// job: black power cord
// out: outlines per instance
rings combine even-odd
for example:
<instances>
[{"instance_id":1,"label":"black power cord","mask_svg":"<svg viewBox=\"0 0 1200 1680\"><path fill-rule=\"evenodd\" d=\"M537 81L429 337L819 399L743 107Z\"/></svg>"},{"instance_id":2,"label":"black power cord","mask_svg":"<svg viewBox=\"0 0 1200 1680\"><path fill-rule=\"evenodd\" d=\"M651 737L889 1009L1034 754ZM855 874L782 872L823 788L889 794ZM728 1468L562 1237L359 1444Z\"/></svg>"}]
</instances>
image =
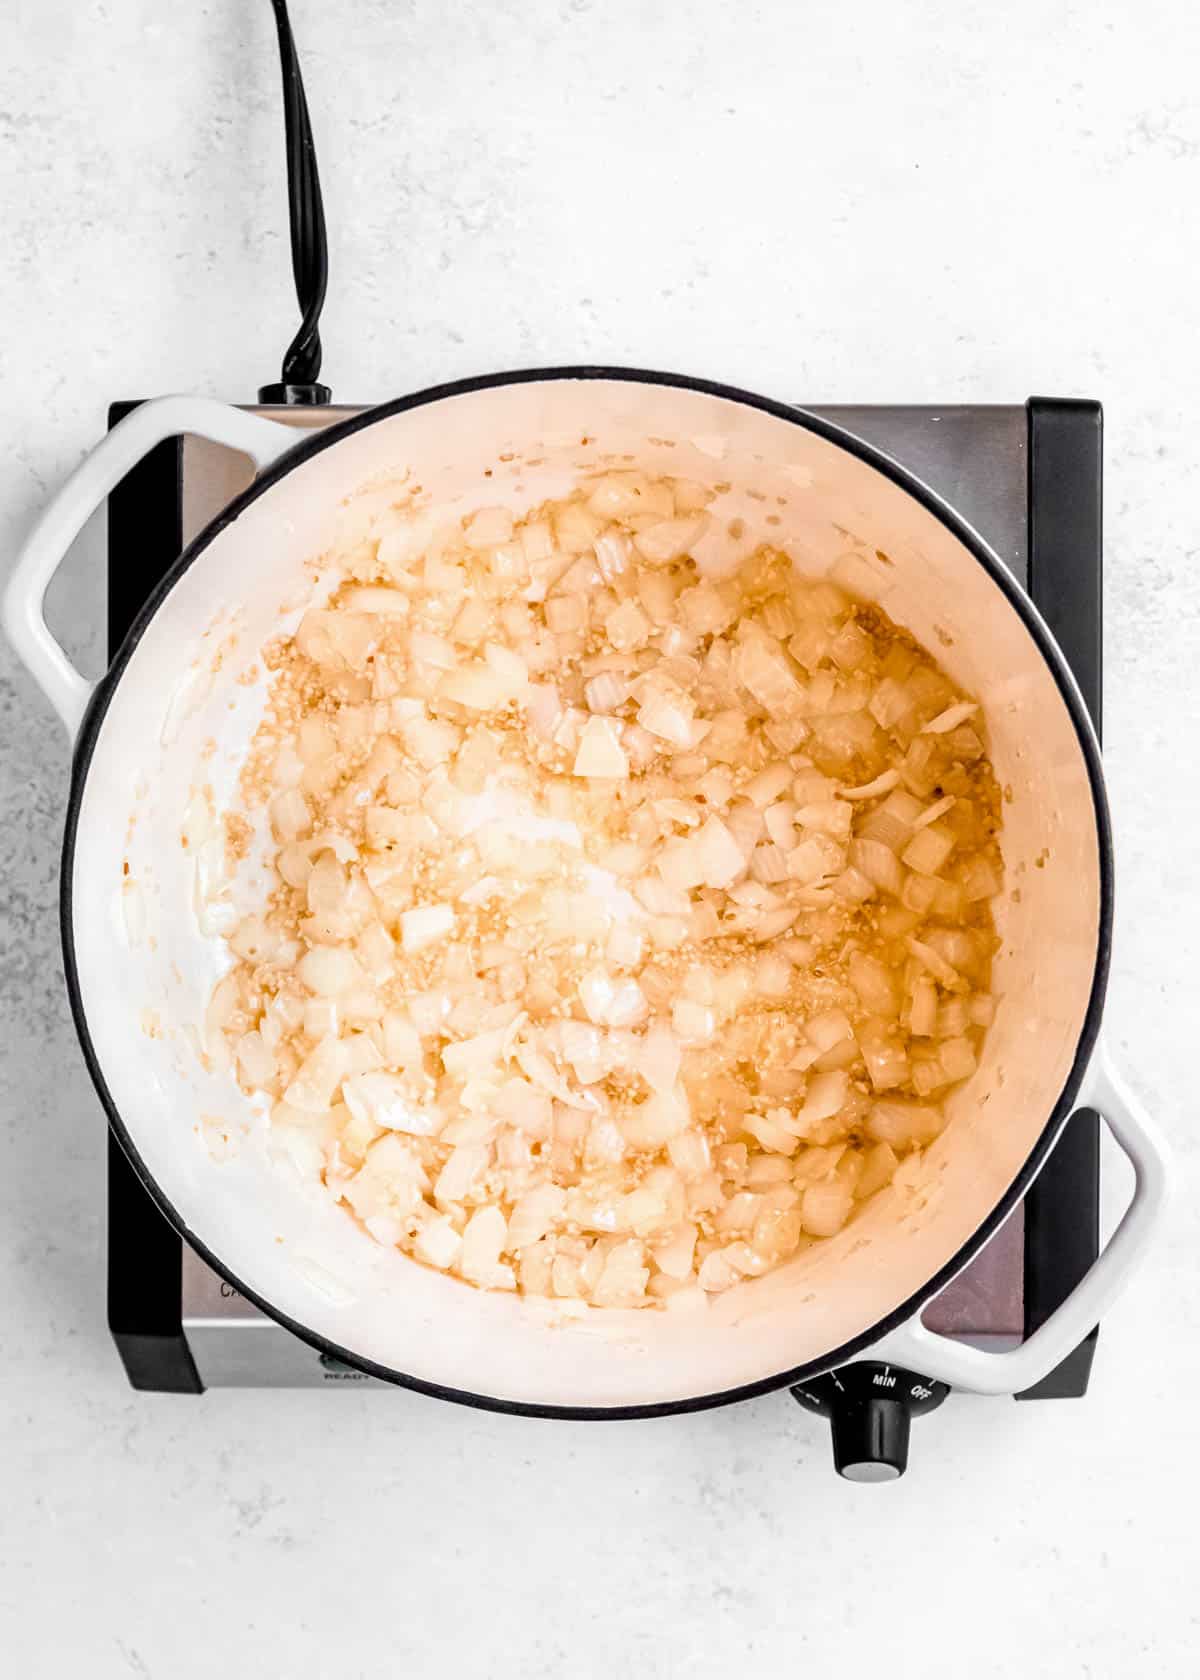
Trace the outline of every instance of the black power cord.
<instances>
[{"instance_id":1,"label":"black power cord","mask_svg":"<svg viewBox=\"0 0 1200 1680\"><path fill-rule=\"evenodd\" d=\"M283 357L280 381L259 388L260 403L295 406L329 404L331 388L318 382L322 359L319 319L326 296L328 270L326 230L314 142L301 73L285 0L272 0L279 43L283 88L292 264L297 297L302 315L301 325Z\"/></svg>"}]
</instances>

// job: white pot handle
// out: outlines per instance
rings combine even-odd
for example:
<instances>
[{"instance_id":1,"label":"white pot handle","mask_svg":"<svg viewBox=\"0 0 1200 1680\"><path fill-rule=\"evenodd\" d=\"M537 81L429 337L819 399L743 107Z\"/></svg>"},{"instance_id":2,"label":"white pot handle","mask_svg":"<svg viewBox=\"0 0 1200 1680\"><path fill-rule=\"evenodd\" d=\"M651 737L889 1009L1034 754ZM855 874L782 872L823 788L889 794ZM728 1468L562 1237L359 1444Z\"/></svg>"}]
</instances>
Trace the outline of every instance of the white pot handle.
<instances>
[{"instance_id":1,"label":"white pot handle","mask_svg":"<svg viewBox=\"0 0 1200 1680\"><path fill-rule=\"evenodd\" d=\"M300 440L303 432L209 399L189 396L170 396L143 403L120 422L82 462L41 515L21 551L3 598L3 625L8 638L64 722L73 741L77 734L95 685L76 670L45 624L43 604L47 587L75 537L98 506L128 472L158 444L175 435L194 434L251 456L258 471Z\"/></svg>"},{"instance_id":2,"label":"white pot handle","mask_svg":"<svg viewBox=\"0 0 1200 1680\"><path fill-rule=\"evenodd\" d=\"M1097 1111L1135 1169L1133 1196L1119 1224L1102 1253L1071 1295L1022 1345L1007 1352L987 1352L932 1332L916 1316L870 1349L863 1358L887 1360L964 1390L999 1395L1018 1393L1044 1379L1094 1328L1123 1289L1164 1209L1170 1190L1169 1157L1164 1143L1135 1096L1112 1067L1102 1048L1097 1048L1076 1104Z\"/></svg>"}]
</instances>

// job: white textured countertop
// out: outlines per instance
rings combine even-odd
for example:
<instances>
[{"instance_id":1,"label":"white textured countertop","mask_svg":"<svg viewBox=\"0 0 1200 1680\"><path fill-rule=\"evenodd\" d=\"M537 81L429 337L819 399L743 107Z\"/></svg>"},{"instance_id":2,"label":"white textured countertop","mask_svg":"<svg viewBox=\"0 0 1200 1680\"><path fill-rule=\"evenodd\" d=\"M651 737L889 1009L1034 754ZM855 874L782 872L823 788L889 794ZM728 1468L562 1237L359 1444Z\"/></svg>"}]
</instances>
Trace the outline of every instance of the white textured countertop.
<instances>
[{"instance_id":1,"label":"white textured countertop","mask_svg":"<svg viewBox=\"0 0 1200 1680\"><path fill-rule=\"evenodd\" d=\"M911 1474L892 1488L854 1487L833 1478L825 1429L782 1396L683 1420L592 1427L494 1418L400 1393L212 1393L198 1399L132 1395L104 1326L103 1125L66 1015L55 919L57 852L68 770L63 735L23 674L0 652L5 888L0 910L3 1151L0 1157L0 1645L14 1673L192 1680L204 1676L789 1676L826 1670L909 1679L1190 1676L1197 1672L1200 1337L1196 1142L1200 681L1200 408L1200 115L1195 76L1200 25L1184 0L818 5L495 0L449 4L295 0L295 20L318 137L333 245L325 372L341 398L371 400L484 369L590 360L680 368L807 401L1021 401L1030 393L1095 395L1107 404L1107 754L1121 882L1108 1019L1112 1041L1176 1142L1182 1188L1155 1258L1105 1324L1087 1401L1026 1406L959 1398L915 1426ZM182 389L244 400L275 371L294 322L286 244L278 70L267 2L18 0L0 70L0 546L6 561L45 496L101 432L108 399ZM72 647L97 663L104 589L95 532L55 590L55 620Z\"/></svg>"}]
</instances>

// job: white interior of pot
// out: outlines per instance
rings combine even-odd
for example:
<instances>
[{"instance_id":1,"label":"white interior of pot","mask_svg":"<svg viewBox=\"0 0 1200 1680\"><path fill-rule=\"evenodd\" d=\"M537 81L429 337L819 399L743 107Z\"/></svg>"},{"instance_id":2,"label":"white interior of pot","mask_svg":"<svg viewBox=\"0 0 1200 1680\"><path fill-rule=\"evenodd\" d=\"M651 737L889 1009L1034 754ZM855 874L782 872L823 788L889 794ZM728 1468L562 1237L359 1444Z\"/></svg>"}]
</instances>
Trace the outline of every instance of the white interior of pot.
<instances>
[{"instance_id":1,"label":"white interior of pot","mask_svg":"<svg viewBox=\"0 0 1200 1680\"><path fill-rule=\"evenodd\" d=\"M969 551L909 494L841 448L792 423L708 394L640 383L572 380L502 386L441 401L367 426L291 471L214 539L168 595L131 658L104 719L83 793L74 872L74 927L80 985L90 1033L108 1087L143 1161L187 1227L246 1286L279 1311L354 1354L428 1382L518 1402L599 1407L666 1402L733 1389L821 1358L878 1322L950 1262L1003 1196L1043 1129L1072 1068L1097 956L1099 888L1097 831L1085 764L1056 682L1017 614ZM772 1274L715 1299L706 1314L592 1311L579 1321L562 1319L549 1303L481 1293L375 1245L321 1189L269 1157L265 1122L228 1075L205 1072L195 1046L210 988L225 964L220 942L201 938L194 915L195 861L179 838L193 790L208 783L222 808L264 703L258 652L319 588L303 565L363 527L378 502L422 489L418 501L454 515L503 499L524 510L617 455L648 469L733 486L714 504L717 517L745 519L750 537L786 546L807 575L855 555L859 588L934 650L955 680L984 701L998 782L1011 790L1002 838L1007 874L994 986L1001 1000L978 1074L950 1100L951 1126L927 1156L917 1187L883 1192L843 1233Z\"/></svg>"}]
</instances>

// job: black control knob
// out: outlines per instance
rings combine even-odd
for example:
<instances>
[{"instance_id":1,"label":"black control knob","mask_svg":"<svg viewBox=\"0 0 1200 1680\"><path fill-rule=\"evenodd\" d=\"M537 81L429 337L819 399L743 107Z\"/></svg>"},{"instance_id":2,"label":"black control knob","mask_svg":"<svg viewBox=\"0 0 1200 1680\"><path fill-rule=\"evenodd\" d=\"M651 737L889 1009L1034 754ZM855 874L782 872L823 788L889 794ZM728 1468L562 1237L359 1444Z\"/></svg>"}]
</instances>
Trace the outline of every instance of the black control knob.
<instances>
[{"instance_id":1,"label":"black control knob","mask_svg":"<svg viewBox=\"0 0 1200 1680\"><path fill-rule=\"evenodd\" d=\"M943 1402L949 1391L946 1385L889 1364L865 1362L840 1368L792 1388L793 1397L806 1409L831 1419L835 1468L842 1477L859 1482L879 1482L897 1479L906 1469L911 1418L933 1409Z\"/></svg>"}]
</instances>

